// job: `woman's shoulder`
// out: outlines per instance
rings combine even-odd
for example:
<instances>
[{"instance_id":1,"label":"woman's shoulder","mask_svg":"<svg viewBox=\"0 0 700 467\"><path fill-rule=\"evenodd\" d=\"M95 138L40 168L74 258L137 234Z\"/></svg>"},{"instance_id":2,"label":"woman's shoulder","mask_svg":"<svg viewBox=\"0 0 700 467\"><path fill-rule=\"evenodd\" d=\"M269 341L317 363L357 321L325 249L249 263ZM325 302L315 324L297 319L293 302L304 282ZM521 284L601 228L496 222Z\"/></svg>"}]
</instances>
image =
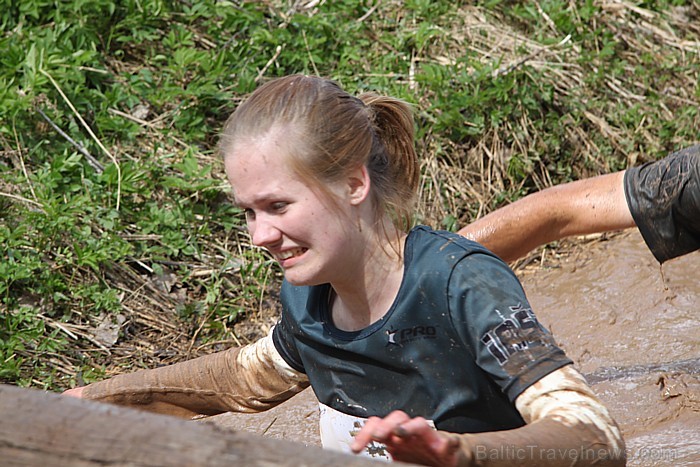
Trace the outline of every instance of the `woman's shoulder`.
<instances>
[{"instance_id":1,"label":"woman's shoulder","mask_svg":"<svg viewBox=\"0 0 700 467\"><path fill-rule=\"evenodd\" d=\"M330 284L323 284L311 286L300 286L291 284L285 279L281 283L280 300L282 307L288 311L293 310L299 310L316 309L322 303L327 302L330 291Z\"/></svg>"},{"instance_id":2,"label":"woman's shoulder","mask_svg":"<svg viewBox=\"0 0 700 467\"><path fill-rule=\"evenodd\" d=\"M406 243L405 260L408 270L433 271L454 271L458 270L467 275L477 272L488 272L494 274L512 274L510 267L495 254L482 245L453 232L437 230L422 225L414 228L410 233Z\"/></svg>"},{"instance_id":3,"label":"woman's shoulder","mask_svg":"<svg viewBox=\"0 0 700 467\"><path fill-rule=\"evenodd\" d=\"M407 243L413 250L419 250L423 249L430 250L433 254L446 255L463 255L484 254L490 256L496 256L482 245L456 233L444 230L437 230L425 225L418 225L412 229L408 236Z\"/></svg>"}]
</instances>

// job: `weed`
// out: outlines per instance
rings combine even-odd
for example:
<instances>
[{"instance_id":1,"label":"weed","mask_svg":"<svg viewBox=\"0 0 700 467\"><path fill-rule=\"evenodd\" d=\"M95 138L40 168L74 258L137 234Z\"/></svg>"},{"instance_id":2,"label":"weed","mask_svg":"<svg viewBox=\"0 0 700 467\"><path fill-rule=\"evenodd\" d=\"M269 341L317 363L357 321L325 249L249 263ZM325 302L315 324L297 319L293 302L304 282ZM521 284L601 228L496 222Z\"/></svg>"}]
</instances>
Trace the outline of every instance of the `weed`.
<instances>
[{"instance_id":1,"label":"weed","mask_svg":"<svg viewBox=\"0 0 700 467\"><path fill-rule=\"evenodd\" d=\"M241 212L232 206L215 145L224 120L245 95L267 79L291 73L317 74L333 78L353 93L371 90L395 95L415 104L418 123L418 146L423 156L424 201L418 220L454 230L477 216L544 186L612 170L655 158L698 139L699 55L698 5L658 0L609 10L600 2L549 0L533 3L488 0L474 3L414 0L405 2L255 2L131 0L56 1L29 0L8 3L0 12L0 109L0 253L0 382L59 389L128 367L169 363L227 345L243 343L268 329L277 313L273 303L281 273L266 254L250 246ZM115 342L95 331L106 322L118 327Z\"/></svg>"}]
</instances>

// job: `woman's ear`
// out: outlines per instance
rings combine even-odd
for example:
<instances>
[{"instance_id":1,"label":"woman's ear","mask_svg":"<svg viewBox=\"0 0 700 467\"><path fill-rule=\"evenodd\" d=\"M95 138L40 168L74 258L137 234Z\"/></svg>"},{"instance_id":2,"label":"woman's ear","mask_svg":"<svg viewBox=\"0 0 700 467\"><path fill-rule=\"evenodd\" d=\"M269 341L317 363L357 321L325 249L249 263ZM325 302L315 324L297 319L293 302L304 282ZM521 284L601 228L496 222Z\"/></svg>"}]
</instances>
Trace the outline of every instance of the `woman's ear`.
<instances>
[{"instance_id":1,"label":"woman's ear","mask_svg":"<svg viewBox=\"0 0 700 467\"><path fill-rule=\"evenodd\" d=\"M369 195L371 183L370 177L366 166L363 165L353 171L348 178L348 192L350 201L352 205L360 205Z\"/></svg>"}]
</instances>

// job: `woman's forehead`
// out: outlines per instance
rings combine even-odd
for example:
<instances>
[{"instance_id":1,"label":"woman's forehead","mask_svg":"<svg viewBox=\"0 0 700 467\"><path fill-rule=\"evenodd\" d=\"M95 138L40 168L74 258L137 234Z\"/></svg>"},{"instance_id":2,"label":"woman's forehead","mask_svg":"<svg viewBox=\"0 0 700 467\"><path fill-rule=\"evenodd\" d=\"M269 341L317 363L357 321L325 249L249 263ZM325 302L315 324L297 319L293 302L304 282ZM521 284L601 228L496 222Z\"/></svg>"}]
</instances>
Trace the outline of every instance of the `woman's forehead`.
<instances>
[{"instance_id":1,"label":"woman's forehead","mask_svg":"<svg viewBox=\"0 0 700 467\"><path fill-rule=\"evenodd\" d=\"M247 149L243 148L232 157L226 158L225 163L226 172L232 188L232 192L237 204L250 204L281 196L285 193L298 188L298 185L304 185L296 173L286 161L284 156L269 148L254 145Z\"/></svg>"}]
</instances>

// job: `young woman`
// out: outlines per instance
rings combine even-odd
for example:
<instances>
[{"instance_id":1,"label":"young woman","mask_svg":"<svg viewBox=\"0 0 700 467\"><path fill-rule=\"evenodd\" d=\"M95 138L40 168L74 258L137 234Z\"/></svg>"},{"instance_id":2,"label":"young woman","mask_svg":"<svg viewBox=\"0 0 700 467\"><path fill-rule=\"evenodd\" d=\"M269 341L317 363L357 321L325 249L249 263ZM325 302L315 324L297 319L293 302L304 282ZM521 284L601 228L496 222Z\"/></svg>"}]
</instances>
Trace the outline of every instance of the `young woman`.
<instances>
[{"instance_id":1,"label":"young woman","mask_svg":"<svg viewBox=\"0 0 700 467\"><path fill-rule=\"evenodd\" d=\"M236 203L244 209L253 244L266 248L283 267L282 318L268 336L253 344L163 368L138 372L68 391L71 395L185 416L231 411L251 412L269 409L311 385L321 404L321 434L324 447L431 465L624 465L624 447L618 427L546 329L539 324L515 275L502 261L481 246L462 237L421 226L410 229L419 178L419 167L414 148L414 125L410 106L399 100L367 93L355 98L327 79L297 75L274 80L257 89L231 116L225 127L220 145Z\"/></svg>"}]
</instances>

